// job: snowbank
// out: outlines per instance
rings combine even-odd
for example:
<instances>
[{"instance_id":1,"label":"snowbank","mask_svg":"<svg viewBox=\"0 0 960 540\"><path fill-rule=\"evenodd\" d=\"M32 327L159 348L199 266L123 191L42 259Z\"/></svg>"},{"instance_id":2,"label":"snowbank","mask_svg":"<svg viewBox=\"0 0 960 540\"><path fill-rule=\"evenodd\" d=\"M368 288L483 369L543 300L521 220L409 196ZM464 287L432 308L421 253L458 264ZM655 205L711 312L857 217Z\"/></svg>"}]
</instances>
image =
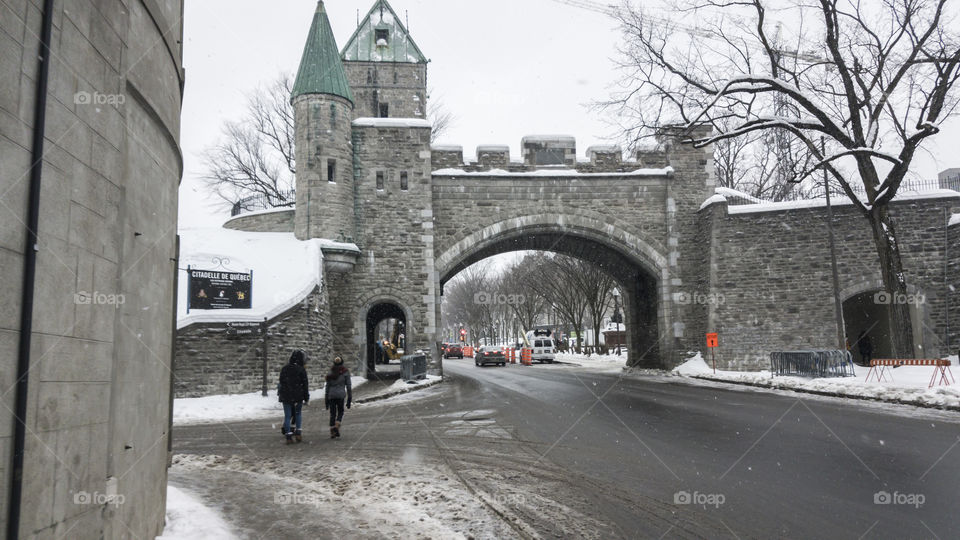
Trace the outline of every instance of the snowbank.
<instances>
[{"instance_id":1,"label":"snowbank","mask_svg":"<svg viewBox=\"0 0 960 540\"><path fill-rule=\"evenodd\" d=\"M259 321L275 317L297 304L322 282L322 247L332 243L320 240L298 241L292 233L253 233L217 228L181 229L181 255L178 294L178 329L194 323L203 322ZM193 310L187 315L187 295L188 281L186 269L188 265L195 269L216 270L224 269L235 272L253 272L252 309L206 310Z\"/></svg>"},{"instance_id":2,"label":"snowbank","mask_svg":"<svg viewBox=\"0 0 960 540\"><path fill-rule=\"evenodd\" d=\"M174 486L168 484L167 489L166 524L163 535L159 536L156 540L232 540L238 538L220 515L215 511L205 506L201 500L193 495Z\"/></svg>"},{"instance_id":3,"label":"snowbank","mask_svg":"<svg viewBox=\"0 0 960 540\"><path fill-rule=\"evenodd\" d=\"M598 371L622 371L626 365L627 359L627 352L623 350L621 356L618 356L614 353L603 355L596 354L592 355L569 353L560 353L556 355L556 360L560 362L572 364Z\"/></svg>"},{"instance_id":4,"label":"snowbank","mask_svg":"<svg viewBox=\"0 0 960 540\"><path fill-rule=\"evenodd\" d=\"M283 407L278 401L276 390L269 390L266 398L259 392L244 394L210 396L195 398L180 398L174 400L174 425L180 425L232 422L268 418L283 418ZM314 401L308 407L323 407L323 389L312 390ZM367 382L364 378L357 376L350 376L354 390Z\"/></svg>"},{"instance_id":5,"label":"snowbank","mask_svg":"<svg viewBox=\"0 0 960 540\"><path fill-rule=\"evenodd\" d=\"M923 406L928 407L960 410L960 385L927 387L933 373L934 367L904 366L886 371L890 380L886 382L865 382L869 368L856 367L856 377L832 378L773 377L770 371L746 372L718 370L715 375L709 364L699 354L673 370L675 374L690 378L752 385L777 389L790 390L842 397L849 397ZM958 361L957 356L951 356L954 377L960 373L956 371Z\"/></svg>"}]
</instances>

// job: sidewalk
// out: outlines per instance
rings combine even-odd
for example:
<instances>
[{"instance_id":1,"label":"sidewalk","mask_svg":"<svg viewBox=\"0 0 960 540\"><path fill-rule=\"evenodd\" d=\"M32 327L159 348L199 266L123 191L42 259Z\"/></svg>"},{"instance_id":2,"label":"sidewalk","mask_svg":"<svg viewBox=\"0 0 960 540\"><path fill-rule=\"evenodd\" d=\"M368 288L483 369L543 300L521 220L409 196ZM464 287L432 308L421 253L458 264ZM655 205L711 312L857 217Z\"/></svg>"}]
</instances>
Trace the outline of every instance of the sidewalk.
<instances>
[{"instance_id":1,"label":"sidewalk","mask_svg":"<svg viewBox=\"0 0 960 540\"><path fill-rule=\"evenodd\" d=\"M283 417L283 409L277 398L276 390L270 390L265 397L259 392L245 394L219 395L196 398L179 398L174 401L174 425L183 425L231 422L269 418ZM369 380L356 376L352 376L353 392L353 402L358 405L380 401L442 383L442 377L428 375L426 379L410 385L399 378L399 371L394 372L385 370L377 377ZM323 387L311 390L312 399L310 406L323 406Z\"/></svg>"}]
</instances>

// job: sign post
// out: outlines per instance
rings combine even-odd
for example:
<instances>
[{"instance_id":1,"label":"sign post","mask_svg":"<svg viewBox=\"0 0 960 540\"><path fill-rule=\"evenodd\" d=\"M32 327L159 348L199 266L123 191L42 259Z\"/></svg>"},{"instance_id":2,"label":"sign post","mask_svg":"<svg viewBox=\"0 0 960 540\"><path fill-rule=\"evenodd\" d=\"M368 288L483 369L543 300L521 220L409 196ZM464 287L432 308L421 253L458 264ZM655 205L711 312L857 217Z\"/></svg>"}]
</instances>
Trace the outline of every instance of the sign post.
<instances>
[{"instance_id":1,"label":"sign post","mask_svg":"<svg viewBox=\"0 0 960 540\"><path fill-rule=\"evenodd\" d=\"M710 348L711 352L713 367L713 371L715 375L716 373L715 350L718 346L718 333L707 333L706 335L707 347Z\"/></svg>"}]
</instances>

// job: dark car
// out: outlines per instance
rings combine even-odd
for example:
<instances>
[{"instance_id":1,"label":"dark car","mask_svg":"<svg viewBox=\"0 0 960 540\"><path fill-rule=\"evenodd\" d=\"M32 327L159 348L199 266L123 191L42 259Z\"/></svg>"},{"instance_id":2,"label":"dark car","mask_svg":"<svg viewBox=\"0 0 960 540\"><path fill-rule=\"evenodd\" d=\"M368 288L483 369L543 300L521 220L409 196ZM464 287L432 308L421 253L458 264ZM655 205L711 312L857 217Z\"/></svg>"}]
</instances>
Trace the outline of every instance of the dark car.
<instances>
[{"instance_id":1,"label":"dark car","mask_svg":"<svg viewBox=\"0 0 960 540\"><path fill-rule=\"evenodd\" d=\"M489 364L493 364L501 366L506 366L506 356L501 347L495 347L485 346L476 350L474 358L475 358L475 366L483 366Z\"/></svg>"},{"instance_id":2,"label":"dark car","mask_svg":"<svg viewBox=\"0 0 960 540\"><path fill-rule=\"evenodd\" d=\"M455 357L460 359L464 358L462 346L458 344L448 344L444 350L444 358L453 358Z\"/></svg>"}]
</instances>

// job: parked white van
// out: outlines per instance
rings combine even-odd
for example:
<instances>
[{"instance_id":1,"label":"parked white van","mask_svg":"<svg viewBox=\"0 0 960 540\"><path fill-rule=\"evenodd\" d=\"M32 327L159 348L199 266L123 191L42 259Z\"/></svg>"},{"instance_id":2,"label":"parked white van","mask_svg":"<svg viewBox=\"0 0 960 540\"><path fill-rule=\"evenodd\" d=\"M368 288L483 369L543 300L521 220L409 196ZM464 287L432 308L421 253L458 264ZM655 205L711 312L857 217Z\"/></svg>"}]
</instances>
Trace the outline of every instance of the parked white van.
<instances>
[{"instance_id":1,"label":"parked white van","mask_svg":"<svg viewBox=\"0 0 960 540\"><path fill-rule=\"evenodd\" d=\"M556 347L553 339L549 331L543 330L527 331L526 338L527 346L532 348L532 361L543 363L553 363L556 358Z\"/></svg>"}]
</instances>

